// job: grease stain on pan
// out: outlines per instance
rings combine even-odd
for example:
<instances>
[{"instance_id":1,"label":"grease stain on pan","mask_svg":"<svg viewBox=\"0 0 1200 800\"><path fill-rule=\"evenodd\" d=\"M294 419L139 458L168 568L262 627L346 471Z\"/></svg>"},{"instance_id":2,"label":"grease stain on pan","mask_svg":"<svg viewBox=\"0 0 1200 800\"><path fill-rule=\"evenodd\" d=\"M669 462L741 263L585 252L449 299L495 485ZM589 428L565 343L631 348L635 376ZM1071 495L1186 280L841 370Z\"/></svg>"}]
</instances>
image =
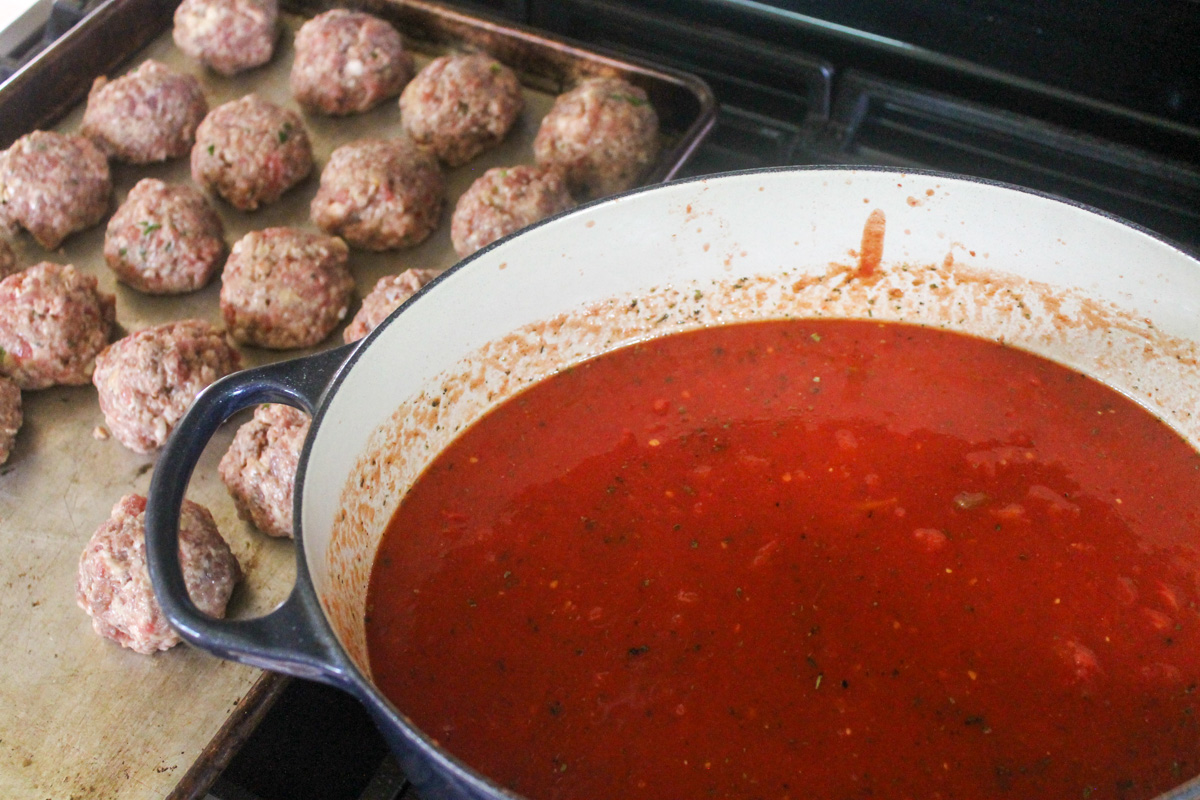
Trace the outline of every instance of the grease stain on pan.
<instances>
[{"instance_id":1,"label":"grease stain on pan","mask_svg":"<svg viewBox=\"0 0 1200 800\"><path fill-rule=\"evenodd\" d=\"M363 621L372 558L387 522L400 499L433 457L479 416L532 383L606 350L678 331L756 320L816 317L870 319L916 323L989 338L1047 356L1108 383L1156 412L1194 445L1200 442L1200 420L1192 410L1200 406L1200 355L1194 342L1163 334L1150 323L1076 291L971 267L950 257L933 264L879 262L865 277L860 259L831 265L816 273L803 269L757 272L748 261L741 276L655 288L647 292L606 298L514 331L486 345L400 404L390 421L375 431L341 492L341 507L327 555L333 587L321 600L351 658L368 671Z\"/></svg>"}]
</instances>

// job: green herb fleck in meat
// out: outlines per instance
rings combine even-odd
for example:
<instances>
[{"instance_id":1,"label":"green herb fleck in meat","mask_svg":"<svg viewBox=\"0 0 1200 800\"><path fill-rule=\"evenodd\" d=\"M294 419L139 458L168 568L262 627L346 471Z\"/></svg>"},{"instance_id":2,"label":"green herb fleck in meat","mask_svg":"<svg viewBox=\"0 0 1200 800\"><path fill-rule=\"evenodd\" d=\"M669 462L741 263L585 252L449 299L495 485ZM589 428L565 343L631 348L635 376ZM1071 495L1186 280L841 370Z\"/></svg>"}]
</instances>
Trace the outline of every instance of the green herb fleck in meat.
<instances>
[{"instance_id":1,"label":"green herb fleck in meat","mask_svg":"<svg viewBox=\"0 0 1200 800\"><path fill-rule=\"evenodd\" d=\"M210 144L207 148L207 152L210 156L214 155L215 151L215 146L214 144Z\"/></svg>"},{"instance_id":2,"label":"green herb fleck in meat","mask_svg":"<svg viewBox=\"0 0 1200 800\"><path fill-rule=\"evenodd\" d=\"M285 122L278 133L278 139L281 144L286 143L289 139L294 126L289 122Z\"/></svg>"},{"instance_id":3,"label":"green herb fleck in meat","mask_svg":"<svg viewBox=\"0 0 1200 800\"><path fill-rule=\"evenodd\" d=\"M140 221L138 224L142 231L142 236L148 236L162 227L161 223L157 223L148 221Z\"/></svg>"}]
</instances>

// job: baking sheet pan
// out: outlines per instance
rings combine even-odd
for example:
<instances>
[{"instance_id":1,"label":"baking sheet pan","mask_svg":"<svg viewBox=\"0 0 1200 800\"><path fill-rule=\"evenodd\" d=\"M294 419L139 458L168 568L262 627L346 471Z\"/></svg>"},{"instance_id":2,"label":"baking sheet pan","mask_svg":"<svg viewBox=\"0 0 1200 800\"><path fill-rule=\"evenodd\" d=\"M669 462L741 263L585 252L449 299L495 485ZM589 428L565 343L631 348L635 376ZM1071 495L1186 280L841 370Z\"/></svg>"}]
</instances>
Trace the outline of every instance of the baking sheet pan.
<instances>
[{"instance_id":1,"label":"baking sheet pan","mask_svg":"<svg viewBox=\"0 0 1200 800\"><path fill-rule=\"evenodd\" d=\"M277 695L283 679L181 646L155 656L141 656L97 637L73 597L78 558L91 534L123 494L147 491L155 457L135 454L115 441L94 435L103 421L92 386L56 388L24 394L25 423L8 463L0 467L0 797L196 797L202 794L237 744ZM589 51L500 23L425 3L378 1L360 6L394 22L416 54L419 67L447 49L485 49L515 68L522 79L528 104L516 128L500 147L447 174L447 205L438 231L415 249L376 254L353 251L350 262L361 298L381 276L414 267L443 270L457 261L449 240L449 217L456 199L486 168L532 162L531 139L555 95L586 74L621 73L646 88L662 119L667 145L645 182L669 179L706 134L716 113L708 87L694 77ZM38 126L77 131L87 90L96 74L120 75L150 57L200 78L211 108L251 91L295 109L288 90L292 35L305 18L326 7L317 3L291 6L283 16L285 29L270 65L227 79L190 62L170 40L172 4L147 0L110 0L0 89L0 148ZM263 536L239 520L215 468L244 415L228 423L208 447L192 481L188 496L208 507L248 575L230 603L231 617L265 614L287 595L294 575L294 545ZM98 278L102 290L116 294L118 324L128 331L187 317L202 317L220 325L219 280L194 295L152 298L118 284L102 259L104 221L48 253L23 233L13 243L22 267L44 260L69 263ZM316 171L278 203L244 214L217 200L230 245L248 231L282 224L310 227L307 210L323 167L334 147L364 136L398 132L399 108L391 101L366 114L345 118L304 117L314 146ZM190 182L187 159L146 167L113 164L114 192L110 213L139 179L147 177ZM275 352L242 347L248 367L312 351ZM340 327L320 349L341 343Z\"/></svg>"}]
</instances>

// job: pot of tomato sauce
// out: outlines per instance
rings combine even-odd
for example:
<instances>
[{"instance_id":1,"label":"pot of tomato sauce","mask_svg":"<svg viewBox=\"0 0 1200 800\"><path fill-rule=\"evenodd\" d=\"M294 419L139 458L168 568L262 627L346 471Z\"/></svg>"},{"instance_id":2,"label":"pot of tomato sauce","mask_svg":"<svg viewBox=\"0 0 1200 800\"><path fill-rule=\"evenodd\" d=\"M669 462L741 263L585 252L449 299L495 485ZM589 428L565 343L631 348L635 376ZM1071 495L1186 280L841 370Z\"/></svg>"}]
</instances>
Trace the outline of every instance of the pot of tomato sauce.
<instances>
[{"instance_id":1,"label":"pot of tomato sauce","mask_svg":"<svg viewBox=\"0 0 1200 800\"><path fill-rule=\"evenodd\" d=\"M1104 214L1024 190L946 175L870 169L798 168L728 174L645 189L577 208L491 246L443 274L358 345L237 374L205 391L161 455L146 518L151 574L163 609L186 641L226 658L340 686L366 705L422 797L598 800L607 797L1194 798L1200 766L1200 263L1152 234ZM190 603L175 556L178 510L194 465L212 432L238 410L264 401L294 404L314 414L296 485L297 580L289 599L262 619L212 620Z\"/></svg>"}]
</instances>

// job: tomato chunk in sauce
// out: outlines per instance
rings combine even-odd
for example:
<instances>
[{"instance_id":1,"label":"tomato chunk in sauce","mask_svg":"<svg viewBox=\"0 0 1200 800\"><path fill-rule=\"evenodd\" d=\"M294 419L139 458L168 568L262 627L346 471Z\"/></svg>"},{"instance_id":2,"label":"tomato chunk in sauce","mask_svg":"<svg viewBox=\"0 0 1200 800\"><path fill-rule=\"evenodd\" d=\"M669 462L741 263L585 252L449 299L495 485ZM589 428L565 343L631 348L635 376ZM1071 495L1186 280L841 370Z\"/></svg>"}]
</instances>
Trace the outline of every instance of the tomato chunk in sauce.
<instances>
[{"instance_id":1,"label":"tomato chunk in sauce","mask_svg":"<svg viewBox=\"0 0 1200 800\"><path fill-rule=\"evenodd\" d=\"M368 642L374 678L384 694L449 751L501 784L535 800L634 798L1150 798L1200 773L1199 457L1185 441L1135 403L1087 377L1016 349L952 333L892 323L828 320L749 323L668 336L603 355L536 385L489 414L439 456L404 499L378 551L368 598Z\"/></svg>"}]
</instances>

